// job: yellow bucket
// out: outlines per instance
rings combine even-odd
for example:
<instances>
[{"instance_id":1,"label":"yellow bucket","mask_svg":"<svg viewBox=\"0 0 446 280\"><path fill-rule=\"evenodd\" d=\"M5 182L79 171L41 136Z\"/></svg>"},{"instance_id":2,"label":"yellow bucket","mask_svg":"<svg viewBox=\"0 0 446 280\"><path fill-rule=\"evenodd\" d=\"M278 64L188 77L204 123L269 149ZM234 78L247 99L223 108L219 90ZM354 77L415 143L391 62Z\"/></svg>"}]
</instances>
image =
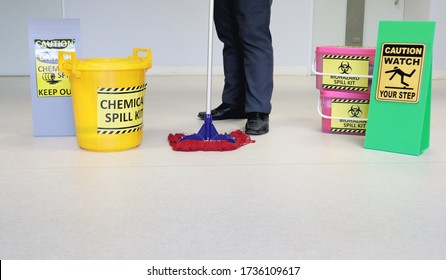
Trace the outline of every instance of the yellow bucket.
<instances>
[{"instance_id":1,"label":"yellow bucket","mask_svg":"<svg viewBox=\"0 0 446 280\"><path fill-rule=\"evenodd\" d=\"M144 97L146 90L145 73L152 65L152 58L150 49L134 49L132 56L125 58L103 58L77 59L75 52L58 52L59 69L69 76L70 80L77 140L80 147L87 150L96 151L118 151L130 149L140 145L142 138Z\"/></svg>"}]
</instances>

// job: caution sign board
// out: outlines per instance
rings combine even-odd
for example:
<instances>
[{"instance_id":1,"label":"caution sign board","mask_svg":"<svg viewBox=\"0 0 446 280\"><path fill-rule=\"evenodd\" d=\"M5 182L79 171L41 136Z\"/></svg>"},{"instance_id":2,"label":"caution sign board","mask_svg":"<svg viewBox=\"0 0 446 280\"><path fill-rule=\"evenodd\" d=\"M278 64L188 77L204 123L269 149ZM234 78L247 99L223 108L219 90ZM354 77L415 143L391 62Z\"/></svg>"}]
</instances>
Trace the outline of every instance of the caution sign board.
<instances>
[{"instance_id":1,"label":"caution sign board","mask_svg":"<svg viewBox=\"0 0 446 280\"><path fill-rule=\"evenodd\" d=\"M355 75L369 75L369 56L354 56L332 55L323 55L323 73L333 73L345 75L351 75L351 77L347 76L341 76L329 75L323 76L322 85L324 89L338 90L361 91L366 92L369 88L369 78L363 78L355 77Z\"/></svg>"},{"instance_id":2,"label":"caution sign board","mask_svg":"<svg viewBox=\"0 0 446 280\"><path fill-rule=\"evenodd\" d=\"M58 70L58 53L61 51L76 51L76 53L81 54L80 19L30 19L28 22L28 59L30 79L30 95L32 103L33 136L76 136L73 109L69 79Z\"/></svg>"},{"instance_id":3,"label":"caution sign board","mask_svg":"<svg viewBox=\"0 0 446 280\"><path fill-rule=\"evenodd\" d=\"M377 44L377 55L375 61L374 77L372 83L371 97L364 148L413 155L420 155L430 146L430 128L432 93L432 73L433 51L435 28L435 22L423 21L380 21Z\"/></svg>"},{"instance_id":4,"label":"caution sign board","mask_svg":"<svg viewBox=\"0 0 446 280\"><path fill-rule=\"evenodd\" d=\"M418 103L420 96L420 92L426 45L421 44L386 43L382 45L380 67L378 77L378 82L376 94L376 99L382 101L413 103Z\"/></svg>"},{"instance_id":5,"label":"caution sign board","mask_svg":"<svg viewBox=\"0 0 446 280\"><path fill-rule=\"evenodd\" d=\"M97 111L98 113L97 134L123 134L135 132L141 130L143 125L143 113L144 97L146 89L146 84L138 86L121 88L98 88L98 94Z\"/></svg>"},{"instance_id":6,"label":"caution sign board","mask_svg":"<svg viewBox=\"0 0 446 280\"><path fill-rule=\"evenodd\" d=\"M332 99L332 116L338 117L335 119L331 119L331 132L338 133L342 133L365 134L367 121L363 120L354 120L355 118L360 119L366 119L368 115L369 99L360 100L362 99Z\"/></svg>"},{"instance_id":7,"label":"caution sign board","mask_svg":"<svg viewBox=\"0 0 446 280\"><path fill-rule=\"evenodd\" d=\"M75 51L75 39L35 39L34 41L36 74L37 90L37 98L58 97L67 97L71 95L69 78L59 71L58 64L58 51Z\"/></svg>"}]
</instances>

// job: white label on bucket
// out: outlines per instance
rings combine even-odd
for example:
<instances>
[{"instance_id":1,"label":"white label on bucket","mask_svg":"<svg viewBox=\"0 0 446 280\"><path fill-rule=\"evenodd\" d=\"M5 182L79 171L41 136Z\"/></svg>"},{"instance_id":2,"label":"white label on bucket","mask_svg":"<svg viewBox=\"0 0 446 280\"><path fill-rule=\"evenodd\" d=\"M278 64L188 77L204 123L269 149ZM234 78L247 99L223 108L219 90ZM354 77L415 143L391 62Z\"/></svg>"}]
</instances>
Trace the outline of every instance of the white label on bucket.
<instances>
[{"instance_id":1,"label":"white label on bucket","mask_svg":"<svg viewBox=\"0 0 446 280\"><path fill-rule=\"evenodd\" d=\"M143 107L146 84L132 87L116 88L98 88L98 125L97 134L122 134L135 132L142 129L143 121Z\"/></svg>"},{"instance_id":2,"label":"white label on bucket","mask_svg":"<svg viewBox=\"0 0 446 280\"><path fill-rule=\"evenodd\" d=\"M350 118L360 118L365 119L368 115L369 100L367 99L362 100L358 99L332 99L332 116L343 118L341 117ZM331 119L331 131L341 133L350 133L361 134L365 133L366 129L366 121L359 121L343 119Z\"/></svg>"}]
</instances>

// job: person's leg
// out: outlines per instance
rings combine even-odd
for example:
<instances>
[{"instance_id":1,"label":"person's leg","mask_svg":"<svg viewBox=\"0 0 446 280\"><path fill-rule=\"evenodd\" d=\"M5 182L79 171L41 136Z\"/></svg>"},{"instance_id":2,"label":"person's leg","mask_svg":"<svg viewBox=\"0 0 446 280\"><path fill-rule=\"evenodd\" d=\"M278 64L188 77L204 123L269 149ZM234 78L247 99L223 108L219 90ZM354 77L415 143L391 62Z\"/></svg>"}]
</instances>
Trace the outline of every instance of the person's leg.
<instances>
[{"instance_id":1,"label":"person's leg","mask_svg":"<svg viewBox=\"0 0 446 280\"><path fill-rule=\"evenodd\" d=\"M235 15L235 4L234 0L215 0L214 13L214 19L217 35L224 45L223 50L223 57L225 81L222 97L222 102L230 105L244 109L245 97L245 79L244 68L243 51L241 43L239 39L239 29Z\"/></svg>"},{"instance_id":2,"label":"person's leg","mask_svg":"<svg viewBox=\"0 0 446 280\"><path fill-rule=\"evenodd\" d=\"M239 28L239 36L242 42L243 52L244 59L243 59L246 82L245 110L247 113L254 112L258 112L268 114L271 112L271 101L273 89L273 70L274 66L273 55L272 39L270 31L270 23L272 0L234 0L236 11L236 18Z\"/></svg>"}]
</instances>

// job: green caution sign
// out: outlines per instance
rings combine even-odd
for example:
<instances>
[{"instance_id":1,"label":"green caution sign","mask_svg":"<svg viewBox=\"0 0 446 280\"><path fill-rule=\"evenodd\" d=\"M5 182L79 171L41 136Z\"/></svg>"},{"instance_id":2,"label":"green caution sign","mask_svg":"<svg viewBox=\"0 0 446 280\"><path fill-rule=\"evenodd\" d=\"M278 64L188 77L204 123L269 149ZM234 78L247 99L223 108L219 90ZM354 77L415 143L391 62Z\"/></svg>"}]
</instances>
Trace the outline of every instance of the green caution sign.
<instances>
[{"instance_id":1,"label":"green caution sign","mask_svg":"<svg viewBox=\"0 0 446 280\"><path fill-rule=\"evenodd\" d=\"M430 133L431 98L432 78L432 57L435 27L435 22L389 21L381 21L379 27L375 65L368 116L367 130L365 141L365 148L412 155L420 155L429 147Z\"/></svg>"}]
</instances>

